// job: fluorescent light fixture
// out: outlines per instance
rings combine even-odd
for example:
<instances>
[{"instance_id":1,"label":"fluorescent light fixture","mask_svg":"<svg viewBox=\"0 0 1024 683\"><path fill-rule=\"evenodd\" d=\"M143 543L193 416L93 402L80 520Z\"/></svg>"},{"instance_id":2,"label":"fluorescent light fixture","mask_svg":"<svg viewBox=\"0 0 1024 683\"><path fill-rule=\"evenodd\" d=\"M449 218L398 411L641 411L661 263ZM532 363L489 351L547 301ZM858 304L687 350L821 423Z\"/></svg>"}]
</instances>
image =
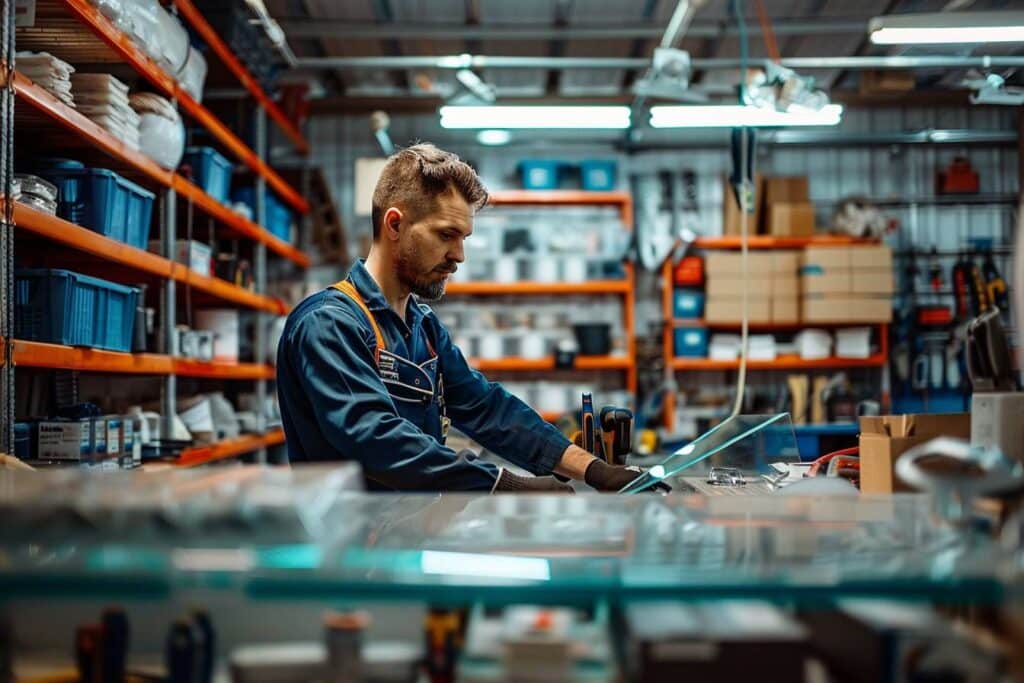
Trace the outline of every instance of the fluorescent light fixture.
<instances>
[{"instance_id":1,"label":"fluorescent light fixture","mask_svg":"<svg viewBox=\"0 0 1024 683\"><path fill-rule=\"evenodd\" d=\"M442 127L450 129L624 129L630 126L630 108L626 106L441 106L440 111Z\"/></svg>"},{"instance_id":2,"label":"fluorescent light fixture","mask_svg":"<svg viewBox=\"0 0 1024 683\"><path fill-rule=\"evenodd\" d=\"M841 119L843 107L837 104L829 104L819 111L807 110L792 110L784 112L752 106L734 105L706 106L656 106L651 108L651 126L655 128L671 128L686 127L703 128L762 127L809 126L837 125Z\"/></svg>"},{"instance_id":3,"label":"fluorescent light fixture","mask_svg":"<svg viewBox=\"0 0 1024 683\"><path fill-rule=\"evenodd\" d=\"M959 12L925 13L880 16L870 20L868 28L871 42L877 44L918 44L1024 42L1024 12Z\"/></svg>"},{"instance_id":4,"label":"fluorescent light fixture","mask_svg":"<svg viewBox=\"0 0 1024 683\"><path fill-rule=\"evenodd\" d=\"M476 137L479 144L490 146L499 146L508 144L511 139L511 134L508 130L496 129L486 129L480 131Z\"/></svg>"},{"instance_id":5,"label":"fluorescent light fixture","mask_svg":"<svg viewBox=\"0 0 1024 683\"><path fill-rule=\"evenodd\" d=\"M421 571L425 574L436 574L458 576L546 581L550 580L550 567L547 559L511 556L424 550L421 555Z\"/></svg>"}]
</instances>

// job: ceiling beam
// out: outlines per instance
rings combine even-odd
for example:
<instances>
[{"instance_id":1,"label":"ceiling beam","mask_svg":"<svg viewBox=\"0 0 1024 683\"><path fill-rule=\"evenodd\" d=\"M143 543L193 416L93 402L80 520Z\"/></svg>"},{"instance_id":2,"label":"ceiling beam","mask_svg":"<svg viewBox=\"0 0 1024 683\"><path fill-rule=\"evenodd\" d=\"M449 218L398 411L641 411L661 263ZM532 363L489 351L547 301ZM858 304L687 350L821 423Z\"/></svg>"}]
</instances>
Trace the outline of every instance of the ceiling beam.
<instances>
[{"instance_id":1,"label":"ceiling beam","mask_svg":"<svg viewBox=\"0 0 1024 683\"><path fill-rule=\"evenodd\" d=\"M665 27L655 24L567 25L536 25L396 24L381 24L331 19L290 18L279 22L289 38L386 39L451 40L503 40L516 41L629 39L634 38L661 39ZM778 20L772 23L776 35L867 34L867 20ZM737 35L736 27L727 22L705 22L692 22L686 29L686 38L712 38L721 35ZM749 35L760 35L760 27L749 26Z\"/></svg>"},{"instance_id":2,"label":"ceiling beam","mask_svg":"<svg viewBox=\"0 0 1024 683\"><path fill-rule=\"evenodd\" d=\"M445 69L481 68L500 69L505 68L568 69L644 69L650 62L644 58L635 58L515 56L453 55L440 57L426 56L320 57L302 58L298 60L298 68L319 69L418 69L424 68ZM783 66L798 70L833 69L863 70L868 69L909 69L996 68L1024 67L1024 56L853 56L849 57L822 57L788 58L780 60ZM742 61L737 58L692 59L694 69L739 69Z\"/></svg>"}]
</instances>

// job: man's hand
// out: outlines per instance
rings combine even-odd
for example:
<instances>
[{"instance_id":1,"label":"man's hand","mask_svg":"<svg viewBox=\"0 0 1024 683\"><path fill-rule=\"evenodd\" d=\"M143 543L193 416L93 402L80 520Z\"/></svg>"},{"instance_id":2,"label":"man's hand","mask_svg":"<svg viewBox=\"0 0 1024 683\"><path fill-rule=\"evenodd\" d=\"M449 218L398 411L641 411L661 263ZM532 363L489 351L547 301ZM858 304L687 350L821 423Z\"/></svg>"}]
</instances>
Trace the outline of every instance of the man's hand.
<instances>
[{"instance_id":1,"label":"man's hand","mask_svg":"<svg viewBox=\"0 0 1024 683\"><path fill-rule=\"evenodd\" d=\"M598 491L607 492L617 492L644 474L639 468L610 465L601 460L595 458L586 469L584 480L587 484ZM659 482L653 486L647 488L651 491L668 492L672 489L663 482Z\"/></svg>"},{"instance_id":2,"label":"man's hand","mask_svg":"<svg viewBox=\"0 0 1024 683\"><path fill-rule=\"evenodd\" d=\"M541 493L574 494L573 488L567 484L561 482L550 476L539 477L529 476L524 477L512 473L506 469L503 469L491 493Z\"/></svg>"}]
</instances>

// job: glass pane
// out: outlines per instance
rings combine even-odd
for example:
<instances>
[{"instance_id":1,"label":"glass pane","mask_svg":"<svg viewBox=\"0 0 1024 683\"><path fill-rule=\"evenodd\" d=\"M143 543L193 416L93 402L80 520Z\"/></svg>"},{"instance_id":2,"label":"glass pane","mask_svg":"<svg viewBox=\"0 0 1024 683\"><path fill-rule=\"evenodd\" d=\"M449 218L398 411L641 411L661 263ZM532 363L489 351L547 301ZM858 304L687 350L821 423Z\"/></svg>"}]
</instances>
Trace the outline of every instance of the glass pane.
<instances>
[{"instance_id":1,"label":"glass pane","mask_svg":"<svg viewBox=\"0 0 1024 683\"><path fill-rule=\"evenodd\" d=\"M770 464L781 462L799 462L799 453L789 412L772 415L738 415L732 416L680 449L622 489L620 493L631 494L646 490L661 480L672 485L672 480L683 474L698 476L711 468L724 468L730 472L734 470L745 479L757 478L770 472ZM697 465L703 465L701 469L690 470Z\"/></svg>"}]
</instances>

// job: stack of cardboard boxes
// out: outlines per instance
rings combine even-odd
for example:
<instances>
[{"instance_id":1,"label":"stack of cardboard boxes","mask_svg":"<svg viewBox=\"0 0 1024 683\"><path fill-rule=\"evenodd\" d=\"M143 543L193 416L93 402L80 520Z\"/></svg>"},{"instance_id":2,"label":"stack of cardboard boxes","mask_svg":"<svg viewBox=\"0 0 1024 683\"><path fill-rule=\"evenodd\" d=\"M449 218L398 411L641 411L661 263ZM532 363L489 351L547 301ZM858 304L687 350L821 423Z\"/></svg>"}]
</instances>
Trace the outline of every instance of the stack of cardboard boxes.
<instances>
[{"instance_id":1,"label":"stack of cardboard boxes","mask_svg":"<svg viewBox=\"0 0 1024 683\"><path fill-rule=\"evenodd\" d=\"M750 251L748 255L748 301L749 321L756 324L777 323L791 324L799 321L799 290L798 271L800 260L798 251ZM735 251L712 251L707 254L705 263L706 287L705 319L710 324L739 323L742 319L742 300L744 283L741 252Z\"/></svg>"},{"instance_id":2,"label":"stack of cardboard boxes","mask_svg":"<svg viewBox=\"0 0 1024 683\"><path fill-rule=\"evenodd\" d=\"M808 237L815 233L815 210L809 199L808 180L806 176L782 176L765 178L757 175L754 185L755 189L753 211L749 214L748 235L767 235L779 237ZM741 211L731 186L726 179L723 188L724 196L723 235L741 235Z\"/></svg>"},{"instance_id":3,"label":"stack of cardboard boxes","mask_svg":"<svg viewBox=\"0 0 1024 683\"><path fill-rule=\"evenodd\" d=\"M886 245L871 246L809 246L804 251L801 272L803 298L802 307L802 321L808 323L853 322L875 323L890 322L892 317L892 297L894 290L893 268L891 251Z\"/></svg>"}]
</instances>

